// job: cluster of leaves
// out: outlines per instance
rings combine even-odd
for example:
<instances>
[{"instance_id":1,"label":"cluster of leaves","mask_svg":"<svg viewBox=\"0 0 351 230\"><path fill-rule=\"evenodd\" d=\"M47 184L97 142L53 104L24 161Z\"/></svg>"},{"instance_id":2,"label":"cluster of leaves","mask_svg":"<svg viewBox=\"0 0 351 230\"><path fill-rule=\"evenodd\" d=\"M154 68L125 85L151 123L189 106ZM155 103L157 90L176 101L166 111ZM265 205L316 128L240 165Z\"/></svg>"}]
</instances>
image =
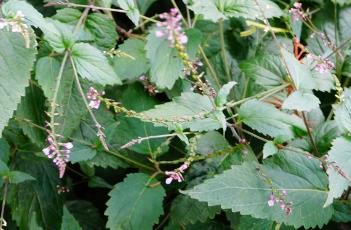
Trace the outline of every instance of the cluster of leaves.
<instances>
[{"instance_id":1,"label":"cluster of leaves","mask_svg":"<svg viewBox=\"0 0 351 230\"><path fill-rule=\"evenodd\" d=\"M1 212L0 229L6 224L8 229L230 229L286 229L309 228L340 229L351 220L351 201L349 195L351 183L351 95L350 81L351 73L351 0L315 1L301 1L304 11L299 21L290 15L294 2L277 0L208 0L158 1L154 0L76 1L72 2L7 0L1 4L0 21L0 167L3 207ZM168 39L157 35L162 19L157 13L168 12L172 7L183 14L181 23L187 39L186 44L170 44ZM48 146L47 136L53 137L58 144L73 142L64 178L60 179L56 165L41 150ZM99 109L89 106L86 94L91 87L98 90ZM334 63L335 68L322 72L315 67L327 60ZM318 59L320 63L308 57L301 57L296 53L304 49ZM210 95L204 92L206 87L215 92ZM295 39L303 41L306 47L296 43Z\"/></svg>"}]
</instances>

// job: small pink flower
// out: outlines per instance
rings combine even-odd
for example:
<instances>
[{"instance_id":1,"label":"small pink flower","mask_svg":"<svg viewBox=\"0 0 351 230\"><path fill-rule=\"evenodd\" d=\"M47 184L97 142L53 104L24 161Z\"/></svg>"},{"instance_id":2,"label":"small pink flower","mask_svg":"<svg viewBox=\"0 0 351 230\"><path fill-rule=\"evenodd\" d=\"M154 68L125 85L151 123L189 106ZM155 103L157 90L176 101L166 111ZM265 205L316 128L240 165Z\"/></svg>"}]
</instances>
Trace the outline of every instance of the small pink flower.
<instances>
[{"instance_id":1,"label":"small pink flower","mask_svg":"<svg viewBox=\"0 0 351 230\"><path fill-rule=\"evenodd\" d=\"M62 178L64 174L66 167L66 165L69 160L70 153L72 148L73 148L73 144L71 142L61 143L56 144L53 137L52 136L48 136L47 140L49 144L50 145L42 150L42 151L49 159L53 159L54 164L55 163L59 170L59 177Z\"/></svg>"},{"instance_id":2,"label":"small pink flower","mask_svg":"<svg viewBox=\"0 0 351 230\"><path fill-rule=\"evenodd\" d=\"M169 13L164 13L160 14L159 18L165 20L157 23L158 30L155 33L156 37L162 38L163 37L167 38L167 39L172 47L174 46L176 42L181 44L185 44L189 41L187 37L183 31L181 25L181 21L182 17L181 15L176 8L172 8Z\"/></svg>"},{"instance_id":3,"label":"small pink flower","mask_svg":"<svg viewBox=\"0 0 351 230\"><path fill-rule=\"evenodd\" d=\"M295 2L293 8L289 9L289 13L291 14L293 21L305 20L306 17L302 9L302 4L298 2Z\"/></svg>"},{"instance_id":4,"label":"small pink flower","mask_svg":"<svg viewBox=\"0 0 351 230\"><path fill-rule=\"evenodd\" d=\"M184 162L181 166L173 171L165 171L165 173L168 177L165 182L168 184L172 183L173 179L179 182L185 181L184 180L182 173L184 173L184 172L187 168L188 170L189 164L188 162Z\"/></svg>"},{"instance_id":5,"label":"small pink flower","mask_svg":"<svg viewBox=\"0 0 351 230\"><path fill-rule=\"evenodd\" d=\"M87 99L90 100L89 103L89 107L94 109L98 109L101 103L101 100L98 98L105 93L103 92L100 94L95 88L91 87L90 87L87 94Z\"/></svg>"},{"instance_id":6,"label":"small pink flower","mask_svg":"<svg viewBox=\"0 0 351 230\"><path fill-rule=\"evenodd\" d=\"M270 198L268 201L269 202L267 202L269 207L273 207L275 205L276 199L273 193L272 195L271 193Z\"/></svg>"}]
</instances>

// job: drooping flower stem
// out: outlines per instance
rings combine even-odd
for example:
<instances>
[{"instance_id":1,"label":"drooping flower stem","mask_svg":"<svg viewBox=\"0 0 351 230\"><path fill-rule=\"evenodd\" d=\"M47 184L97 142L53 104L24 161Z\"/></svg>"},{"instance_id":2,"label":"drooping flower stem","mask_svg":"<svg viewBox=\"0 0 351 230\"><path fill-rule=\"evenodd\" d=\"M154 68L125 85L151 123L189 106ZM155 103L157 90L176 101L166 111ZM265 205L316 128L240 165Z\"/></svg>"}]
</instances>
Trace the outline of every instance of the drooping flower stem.
<instances>
[{"instance_id":1,"label":"drooping flower stem","mask_svg":"<svg viewBox=\"0 0 351 230\"><path fill-rule=\"evenodd\" d=\"M97 135L105 150L109 150L108 146L105 140L105 135L102 129L104 128L100 125L91 109L87 100L84 92L81 85L76 67L71 55L69 55L70 61L72 65L73 69L73 73L75 80L77 88L86 107L94 123L97 130Z\"/></svg>"}]
</instances>

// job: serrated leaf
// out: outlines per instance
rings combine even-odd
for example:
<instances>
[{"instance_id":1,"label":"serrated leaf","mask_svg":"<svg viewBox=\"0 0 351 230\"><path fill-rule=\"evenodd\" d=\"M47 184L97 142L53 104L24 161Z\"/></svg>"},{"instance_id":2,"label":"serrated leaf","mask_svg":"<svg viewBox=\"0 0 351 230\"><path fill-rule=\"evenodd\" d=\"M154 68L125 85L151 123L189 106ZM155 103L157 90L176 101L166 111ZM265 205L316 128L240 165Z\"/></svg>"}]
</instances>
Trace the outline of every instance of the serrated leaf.
<instances>
[{"instance_id":1,"label":"serrated leaf","mask_svg":"<svg viewBox=\"0 0 351 230\"><path fill-rule=\"evenodd\" d=\"M107 58L103 55L101 51L94 47L88 44L84 43L76 43L72 48L72 52L71 52L73 60L76 66L78 72L80 76L93 82L98 83L104 85L108 85L121 84L121 81L114 71Z\"/></svg>"},{"instance_id":2,"label":"serrated leaf","mask_svg":"<svg viewBox=\"0 0 351 230\"><path fill-rule=\"evenodd\" d=\"M7 141L3 138L1 138L0 141L0 160L4 162L4 163L8 163L9 158L10 154L10 146Z\"/></svg>"},{"instance_id":3,"label":"serrated leaf","mask_svg":"<svg viewBox=\"0 0 351 230\"><path fill-rule=\"evenodd\" d=\"M239 211L244 215L250 215L256 218L261 218L268 219L294 226L296 228L303 226L307 228L318 226L320 227L327 223L331 217L333 212L332 208L323 208L323 203L327 196L326 185L327 187L327 178L319 166L319 161L312 159L308 159L304 154L286 152L276 155L270 159L265 161L265 164L259 166L255 163L245 163L239 166L234 166L229 170L195 187L191 190L183 192L191 197L202 201L206 201L210 206L215 205L220 205L224 209L230 209L234 212ZM271 207L268 206L267 202L272 191L271 186L266 182L264 178L269 178L272 182L272 186L279 191L285 190L287 193L286 201L292 202L292 213L287 216L278 205ZM317 213L313 210L319 210ZM264 173L265 177L261 177Z\"/></svg>"},{"instance_id":4,"label":"serrated leaf","mask_svg":"<svg viewBox=\"0 0 351 230\"><path fill-rule=\"evenodd\" d=\"M240 69L244 72L246 76L254 79L257 84L267 89L270 89L281 85L287 82L284 78L286 74L286 71L282 62L278 56L272 55L263 55L252 59L246 60L240 63Z\"/></svg>"},{"instance_id":5,"label":"serrated leaf","mask_svg":"<svg viewBox=\"0 0 351 230\"><path fill-rule=\"evenodd\" d=\"M25 87L28 86L28 81L30 77L30 71L32 70L36 53L36 48L26 48L23 36L19 33L15 33L0 31L0 80L0 104L1 108L0 115L0 138L2 132L8 121L12 116L17 107L17 105L25 94Z\"/></svg>"},{"instance_id":6,"label":"serrated leaf","mask_svg":"<svg viewBox=\"0 0 351 230\"><path fill-rule=\"evenodd\" d=\"M282 105L282 108L285 109L291 110L304 111L308 112L319 107L320 101L312 92L295 91L285 99Z\"/></svg>"},{"instance_id":7,"label":"serrated leaf","mask_svg":"<svg viewBox=\"0 0 351 230\"><path fill-rule=\"evenodd\" d=\"M35 178L36 180L24 182L16 185L12 185L9 187L8 200L9 206L11 207L12 217L16 222L20 229L28 229L33 213L36 212L38 218L37 220L39 225L46 229L59 229L62 213L62 201L57 192L56 186L59 182L57 170L51 162L44 158L36 157L32 154L19 152L17 155L16 160L16 170L29 174Z\"/></svg>"},{"instance_id":8,"label":"serrated leaf","mask_svg":"<svg viewBox=\"0 0 351 230\"><path fill-rule=\"evenodd\" d=\"M205 131L214 130L218 129L222 127L222 122L217 119L216 116L210 114L205 118L196 118L191 121L182 120L182 117L188 117L197 116L201 113L211 113L213 110L213 106L209 98L206 96L190 92L186 92L181 94L181 96L174 98L172 102L165 103L160 105L156 105L154 109L148 110L142 113L151 119L155 119L154 123L158 125L167 125L169 129L173 130L177 128L174 122L177 122L184 129L189 128L193 131ZM158 119L167 121L165 123L156 121Z\"/></svg>"},{"instance_id":9,"label":"serrated leaf","mask_svg":"<svg viewBox=\"0 0 351 230\"><path fill-rule=\"evenodd\" d=\"M147 175L140 173L133 174L129 174L125 180L117 185L109 194L110 198L107 204L108 207L104 214L108 216L107 227L111 229L152 229L153 225L158 222L159 216L163 214L162 203L163 198L165 195L164 189L160 186L151 187L147 185L157 182Z\"/></svg>"},{"instance_id":10,"label":"serrated leaf","mask_svg":"<svg viewBox=\"0 0 351 230\"><path fill-rule=\"evenodd\" d=\"M253 0L246 1L244 0L205 0L189 1L189 8L192 9L195 13L203 15L205 19L208 19L216 22L220 19L234 17L242 17L246 19L263 19L261 11L262 9L265 13L265 17L268 18L275 17L279 17L283 15L283 13L279 7L273 2L269 0L258 0L257 2L260 8L255 4L257 3Z\"/></svg>"},{"instance_id":11,"label":"serrated leaf","mask_svg":"<svg viewBox=\"0 0 351 230\"><path fill-rule=\"evenodd\" d=\"M194 224L199 221L203 223L209 219L213 219L221 210L219 206L209 207L206 203L193 199L188 196L178 195L172 203L170 214L171 220L172 222L181 226L184 226L190 223Z\"/></svg>"},{"instance_id":12,"label":"serrated leaf","mask_svg":"<svg viewBox=\"0 0 351 230\"><path fill-rule=\"evenodd\" d=\"M8 174L9 182L12 184L17 184L21 183L25 181L31 180L35 180L35 178L30 175L29 174L18 171L10 171Z\"/></svg>"},{"instance_id":13,"label":"serrated leaf","mask_svg":"<svg viewBox=\"0 0 351 230\"><path fill-rule=\"evenodd\" d=\"M61 230L80 230L82 229L77 221L74 217L65 206L63 209L63 215L62 219Z\"/></svg>"},{"instance_id":14,"label":"serrated leaf","mask_svg":"<svg viewBox=\"0 0 351 230\"><path fill-rule=\"evenodd\" d=\"M113 66L115 70L118 75L123 80L132 80L136 79L143 74L147 73L150 67L148 62L144 48L145 46L145 42L141 40L135 39L129 39L119 46L119 50L124 53L120 55L113 58Z\"/></svg>"},{"instance_id":15,"label":"serrated leaf","mask_svg":"<svg viewBox=\"0 0 351 230\"><path fill-rule=\"evenodd\" d=\"M329 166L327 172L329 176L329 188L330 190L328 194L328 198L325 204L326 207L332 203L334 198L338 198L342 195L343 191L347 189L351 184L351 167L350 169L351 161L351 139L348 137L338 137L333 141L331 150L328 153L328 162L333 166Z\"/></svg>"},{"instance_id":16,"label":"serrated leaf","mask_svg":"<svg viewBox=\"0 0 351 230\"><path fill-rule=\"evenodd\" d=\"M315 82L312 77L312 73L308 67L308 66L301 63L295 58L293 54L284 49L282 49L282 54L288 68L290 76L292 79L297 90L310 90L315 88L316 86Z\"/></svg>"},{"instance_id":17,"label":"serrated leaf","mask_svg":"<svg viewBox=\"0 0 351 230\"><path fill-rule=\"evenodd\" d=\"M108 50L114 48L119 37L117 32L116 31L116 26L114 20L113 20L106 15L105 15L101 13L91 13L93 14L89 14L86 20L85 25L86 30L91 33L94 37L94 40L97 46L104 50Z\"/></svg>"},{"instance_id":18,"label":"serrated leaf","mask_svg":"<svg viewBox=\"0 0 351 230\"><path fill-rule=\"evenodd\" d=\"M251 100L246 102L240 107L239 112L239 119L247 125L256 130L266 135L273 137L278 137L280 136L286 139L292 139L295 135L294 128L305 131L306 130L302 120L295 115L288 114L276 109L273 105L258 101L259 100Z\"/></svg>"}]
</instances>

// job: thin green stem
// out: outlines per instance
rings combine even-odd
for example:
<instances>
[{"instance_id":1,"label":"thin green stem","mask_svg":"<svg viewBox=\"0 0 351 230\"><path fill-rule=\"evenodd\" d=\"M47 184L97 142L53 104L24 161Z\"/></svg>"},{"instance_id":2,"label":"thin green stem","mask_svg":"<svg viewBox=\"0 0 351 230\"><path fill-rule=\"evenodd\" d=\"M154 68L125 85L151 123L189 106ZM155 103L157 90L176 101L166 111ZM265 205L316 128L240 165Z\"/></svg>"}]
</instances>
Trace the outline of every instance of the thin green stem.
<instances>
[{"instance_id":1,"label":"thin green stem","mask_svg":"<svg viewBox=\"0 0 351 230\"><path fill-rule=\"evenodd\" d=\"M144 164L129 158L117 152L116 152L109 150L105 150L105 152L106 152L117 157L122 159L127 162L139 167L140 168L145 169L149 171L155 171L155 169Z\"/></svg>"},{"instance_id":2,"label":"thin green stem","mask_svg":"<svg viewBox=\"0 0 351 230\"><path fill-rule=\"evenodd\" d=\"M310 141L316 155L317 154L319 157L320 155L320 154L318 150L317 146L314 140L314 138L309 127L308 122L306 117L305 112L302 112L302 116L304 123L306 127L309 138Z\"/></svg>"},{"instance_id":3,"label":"thin green stem","mask_svg":"<svg viewBox=\"0 0 351 230\"><path fill-rule=\"evenodd\" d=\"M233 107L241 104L249 100L254 99L266 98L279 92L284 89L290 85L290 83L286 83L282 85L272 89L262 92L250 97L248 97L238 101L231 101L229 102L224 106L229 107Z\"/></svg>"},{"instance_id":4,"label":"thin green stem","mask_svg":"<svg viewBox=\"0 0 351 230\"><path fill-rule=\"evenodd\" d=\"M232 80L231 77L229 66L227 58L226 51L224 35L224 22L222 18L219 23L219 27L220 41L221 51L223 62L224 67L228 82Z\"/></svg>"},{"instance_id":5,"label":"thin green stem","mask_svg":"<svg viewBox=\"0 0 351 230\"><path fill-rule=\"evenodd\" d=\"M88 8L97 10L101 10L114 12L123 13L128 13L128 11L126 10L118 9L114 9L105 7L101 7L92 5L88 5L72 3L68 2L52 2L54 3L49 3L45 5L46 7L49 6L63 6L79 8ZM157 23L159 21L155 19L142 15L140 15L140 18Z\"/></svg>"},{"instance_id":6,"label":"thin green stem","mask_svg":"<svg viewBox=\"0 0 351 230\"><path fill-rule=\"evenodd\" d=\"M212 77L218 88L222 87L221 86L221 84L217 75L212 65L206 55L202 47L200 45L199 47L200 53L206 64L210 72Z\"/></svg>"}]
</instances>

